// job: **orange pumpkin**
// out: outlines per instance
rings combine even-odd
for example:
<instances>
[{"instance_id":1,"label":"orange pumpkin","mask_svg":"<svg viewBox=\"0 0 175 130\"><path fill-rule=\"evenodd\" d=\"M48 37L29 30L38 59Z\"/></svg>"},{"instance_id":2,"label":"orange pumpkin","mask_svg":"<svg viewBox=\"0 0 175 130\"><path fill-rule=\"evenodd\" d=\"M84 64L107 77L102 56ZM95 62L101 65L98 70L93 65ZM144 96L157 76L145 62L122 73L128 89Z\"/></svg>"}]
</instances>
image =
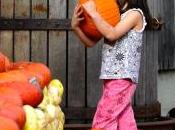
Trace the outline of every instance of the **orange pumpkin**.
<instances>
[{"instance_id":1,"label":"orange pumpkin","mask_svg":"<svg viewBox=\"0 0 175 130\"><path fill-rule=\"evenodd\" d=\"M0 52L0 72L2 72L7 71L10 67L10 60L4 55Z\"/></svg>"},{"instance_id":2,"label":"orange pumpkin","mask_svg":"<svg viewBox=\"0 0 175 130\"><path fill-rule=\"evenodd\" d=\"M0 130L20 130L18 126L15 121L12 120L6 117L0 116Z\"/></svg>"},{"instance_id":3,"label":"orange pumpkin","mask_svg":"<svg viewBox=\"0 0 175 130\"><path fill-rule=\"evenodd\" d=\"M17 62L12 64L14 65L10 67L12 68L11 69L19 70L23 71L23 72L31 77L37 77L35 78L39 81L39 85L40 84L42 88L46 86L50 82L51 78L51 73L49 68L45 65L41 63L24 62Z\"/></svg>"},{"instance_id":4,"label":"orange pumpkin","mask_svg":"<svg viewBox=\"0 0 175 130\"><path fill-rule=\"evenodd\" d=\"M97 10L99 13L104 19L106 21L113 26L114 26L119 22L120 18L120 13L119 8L117 4L116 0L94 0L94 1L96 5ZM85 17L85 20L84 20L80 23L80 27L85 34L90 38L96 41L99 41L102 37L101 33L97 30L95 25L92 20L84 10L83 16ZM89 0L79 0L79 4L81 5Z\"/></svg>"},{"instance_id":5,"label":"orange pumpkin","mask_svg":"<svg viewBox=\"0 0 175 130\"><path fill-rule=\"evenodd\" d=\"M51 73L48 67L41 63L32 63L30 64L23 69L25 72L26 73L27 73L32 76L36 77L36 78L39 82L40 86L41 84L42 89L47 85L48 85L51 79Z\"/></svg>"},{"instance_id":6,"label":"orange pumpkin","mask_svg":"<svg viewBox=\"0 0 175 130\"><path fill-rule=\"evenodd\" d=\"M41 63L34 63L28 62L22 63L24 62L21 62L17 63L13 63L10 68L11 68L11 70L6 72L0 73L0 83L11 82L15 81L24 82L29 82L33 77L37 77L36 78L40 85L42 89L47 85L48 85L48 84L51 79L51 73L48 67Z\"/></svg>"},{"instance_id":7,"label":"orange pumpkin","mask_svg":"<svg viewBox=\"0 0 175 130\"><path fill-rule=\"evenodd\" d=\"M35 107L42 101L43 97L42 93L41 88L38 88L34 85L27 82L9 82L5 83L1 83L0 86L1 87L6 87L11 88L17 91L21 97L23 104L24 105L30 105L34 107Z\"/></svg>"},{"instance_id":8,"label":"orange pumpkin","mask_svg":"<svg viewBox=\"0 0 175 130\"><path fill-rule=\"evenodd\" d=\"M3 116L13 120L18 124L19 128L20 128L22 129L25 123L25 118L26 120L25 115L25 113L22 107L23 106L18 106L7 102L3 102L5 103L1 104L0 109L0 116Z\"/></svg>"}]
</instances>

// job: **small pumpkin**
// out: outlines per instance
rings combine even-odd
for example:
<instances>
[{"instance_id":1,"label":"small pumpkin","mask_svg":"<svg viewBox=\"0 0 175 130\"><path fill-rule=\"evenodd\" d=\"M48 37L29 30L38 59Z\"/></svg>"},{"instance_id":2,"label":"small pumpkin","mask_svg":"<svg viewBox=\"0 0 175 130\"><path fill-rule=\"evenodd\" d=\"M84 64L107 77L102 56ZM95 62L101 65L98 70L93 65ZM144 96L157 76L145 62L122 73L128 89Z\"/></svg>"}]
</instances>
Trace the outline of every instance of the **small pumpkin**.
<instances>
[{"instance_id":1,"label":"small pumpkin","mask_svg":"<svg viewBox=\"0 0 175 130\"><path fill-rule=\"evenodd\" d=\"M18 106L7 102L3 102L5 103L1 104L0 109L0 116L3 116L13 120L18 124L19 128L20 128L22 129L25 123L25 113L22 107L23 106Z\"/></svg>"},{"instance_id":2,"label":"small pumpkin","mask_svg":"<svg viewBox=\"0 0 175 130\"><path fill-rule=\"evenodd\" d=\"M16 122L11 119L10 119L6 117L0 116L0 130L20 130Z\"/></svg>"},{"instance_id":3,"label":"small pumpkin","mask_svg":"<svg viewBox=\"0 0 175 130\"><path fill-rule=\"evenodd\" d=\"M114 26L119 22L120 18L120 13L118 5L116 1L117 0L94 0L94 1L96 5L97 10L99 13L104 19L106 21L113 26ZM98 31L95 25L92 20L85 11L84 11L83 15L85 19L86 20L84 20L80 23L80 27L85 34L90 38L96 41L99 41L102 37L101 33ZM79 0L78 3L79 4L81 5L88 1L89 0Z\"/></svg>"}]
</instances>

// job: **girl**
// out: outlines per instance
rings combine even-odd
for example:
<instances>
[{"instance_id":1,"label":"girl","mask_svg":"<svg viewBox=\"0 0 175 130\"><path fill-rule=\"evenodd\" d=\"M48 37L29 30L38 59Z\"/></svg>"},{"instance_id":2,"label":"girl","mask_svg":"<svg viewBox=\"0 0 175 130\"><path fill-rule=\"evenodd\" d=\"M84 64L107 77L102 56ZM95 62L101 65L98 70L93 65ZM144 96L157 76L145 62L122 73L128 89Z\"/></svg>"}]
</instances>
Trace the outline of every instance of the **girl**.
<instances>
[{"instance_id":1,"label":"girl","mask_svg":"<svg viewBox=\"0 0 175 130\"><path fill-rule=\"evenodd\" d=\"M90 0L82 6L92 19L98 29L106 40L102 50L102 63L100 79L103 79L103 94L98 104L96 112L93 121L92 128L96 129L105 130L137 130L136 122L135 121L131 103L131 100L136 88L136 84L138 83L138 78L140 63L141 53L141 49L143 41L143 32L146 26L153 29L156 29L160 27L158 20L152 18L149 11L146 0L117 0L121 13L121 19L119 23L114 27L108 24L100 15L97 11L93 0ZM81 6L77 6L74 11L72 19L72 27L74 31L80 39L85 46L90 47L96 43L93 40L88 38L82 31L79 26L80 22L85 19L82 16L83 10Z\"/></svg>"}]
</instances>

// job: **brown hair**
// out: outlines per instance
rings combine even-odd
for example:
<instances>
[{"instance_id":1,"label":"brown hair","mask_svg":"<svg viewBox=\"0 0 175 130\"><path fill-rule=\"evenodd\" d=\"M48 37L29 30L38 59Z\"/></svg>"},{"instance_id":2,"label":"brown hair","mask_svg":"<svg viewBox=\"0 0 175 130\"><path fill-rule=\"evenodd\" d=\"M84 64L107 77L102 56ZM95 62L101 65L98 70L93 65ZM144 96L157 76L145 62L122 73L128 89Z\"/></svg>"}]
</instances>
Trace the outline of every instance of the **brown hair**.
<instances>
[{"instance_id":1,"label":"brown hair","mask_svg":"<svg viewBox=\"0 0 175 130\"><path fill-rule=\"evenodd\" d=\"M147 23L147 28L157 30L161 28L162 24L157 18L153 18L150 12L147 2L147 0L117 0L118 6L119 4L120 12L122 13L128 10L128 9L135 8L140 8L143 12L145 16Z\"/></svg>"}]
</instances>

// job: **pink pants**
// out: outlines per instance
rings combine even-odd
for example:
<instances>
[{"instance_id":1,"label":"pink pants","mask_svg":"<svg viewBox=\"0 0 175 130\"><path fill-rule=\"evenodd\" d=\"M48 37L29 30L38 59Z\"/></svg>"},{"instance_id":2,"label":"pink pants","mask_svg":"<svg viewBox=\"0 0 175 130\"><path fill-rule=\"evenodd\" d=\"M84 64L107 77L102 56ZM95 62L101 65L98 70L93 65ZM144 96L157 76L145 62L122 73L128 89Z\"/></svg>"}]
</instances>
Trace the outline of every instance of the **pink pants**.
<instances>
[{"instance_id":1,"label":"pink pants","mask_svg":"<svg viewBox=\"0 0 175 130\"><path fill-rule=\"evenodd\" d=\"M93 129L108 130L137 130L137 126L135 121L131 103L131 100L136 88L136 84L129 80L125 79L116 79L114 80L104 80L103 93L103 94L98 104L97 108L93 121L92 127Z\"/></svg>"}]
</instances>

